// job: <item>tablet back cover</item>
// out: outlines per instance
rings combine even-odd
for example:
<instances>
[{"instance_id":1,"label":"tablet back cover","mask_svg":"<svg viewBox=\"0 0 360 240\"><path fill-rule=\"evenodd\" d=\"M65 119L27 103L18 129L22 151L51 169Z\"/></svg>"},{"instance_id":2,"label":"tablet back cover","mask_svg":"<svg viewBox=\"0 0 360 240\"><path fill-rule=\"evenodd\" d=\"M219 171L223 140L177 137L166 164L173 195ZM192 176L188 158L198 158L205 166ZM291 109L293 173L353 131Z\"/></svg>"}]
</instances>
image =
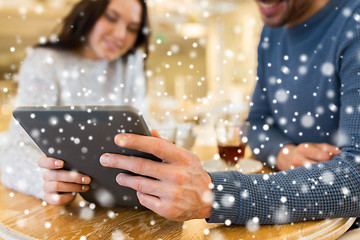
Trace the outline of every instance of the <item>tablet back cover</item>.
<instances>
[{"instance_id":1,"label":"tablet back cover","mask_svg":"<svg viewBox=\"0 0 360 240\"><path fill-rule=\"evenodd\" d=\"M12 114L46 156L63 160L65 163L64 169L72 170L82 173L91 177L90 190L84 193L80 193L85 200L103 206L113 206L136 207L142 208L136 196L136 192L132 189L118 185L115 180L117 174L121 172L129 172L119 169L107 168L100 165L99 160L100 156L104 153L117 153L130 156L137 156L159 161L161 160L152 155L134 150L118 147L114 142L114 138L116 134L125 132L143 135L151 135L141 115L137 115L137 110L128 106L87 106L83 107L17 107Z\"/></svg>"}]
</instances>

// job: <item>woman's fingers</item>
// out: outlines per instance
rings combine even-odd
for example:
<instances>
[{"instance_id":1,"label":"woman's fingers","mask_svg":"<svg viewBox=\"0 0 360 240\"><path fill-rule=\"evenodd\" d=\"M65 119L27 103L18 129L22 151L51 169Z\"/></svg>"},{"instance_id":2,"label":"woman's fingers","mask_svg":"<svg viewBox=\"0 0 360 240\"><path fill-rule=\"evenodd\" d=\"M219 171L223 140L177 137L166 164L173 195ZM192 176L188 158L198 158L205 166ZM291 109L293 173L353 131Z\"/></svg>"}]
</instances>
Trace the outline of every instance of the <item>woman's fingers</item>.
<instances>
[{"instance_id":1,"label":"woman's fingers","mask_svg":"<svg viewBox=\"0 0 360 240\"><path fill-rule=\"evenodd\" d=\"M329 154L331 158L340 153L341 153L341 150L336 146L325 143L321 144L318 144L318 147L322 149L323 151L328 153Z\"/></svg>"},{"instance_id":2,"label":"woman's fingers","mask_svg":"<svg viewBox=\"0 0 360 240\"><path fill-rule=\"evenodd\" d=\"M45 194L44 200L48 203L52 205L64 205L69 203L75 199L76 194L70 193L63 193L59 194L53 193L48 193L50 194Z\"/></svg>"},{"instance_id":3,"label":"woman's fingers","mask_svg":"<svg viewBox=\"0 0 360 240\"><path fill-rule=\"evenodd\" d=\"M309 143L304 143L306 144L301 144L298 146L298 150L300 154L313 161L318 162L328 161L332 159L333 157L334 156L341 152L336 146L333 146L325 143L321 144Z\"/></svg>"},{"instance_id":4,"label":"woman's fingers","mask_svg":"<svg viewBox=\"0 0 360 240\"><path fill-rule=\"evenodd\" d=\"M43 177L45 181L55 181L72 183L83 184L89 184L91 181L90 177L87 176L83 174L71 171L63 170L47 170L46 172L45 170Z\"/></svg>"},{"instance_id":5,"label":"woman's fingers","mask_svg":"<svg viewBox=\"0 0 360 240\"><path fill-rule=\"evenodd\" d=\"M59 169L63 167L64 166L64 162L61 160L53 158L45 157L43 157L38 160L38 164L41 168L52 169Z\"/></svg>"},{"instance_id":6,"label":"woman's fingers","mask_svg":"<svg viewBox=\"0 0 360 240\"><path fill-rule=\"evenodd\" d=\"M161 137L157 130L155 129L151 129L150 131L153 137L160 138L161 138Z\"/></svg>"},{"instance_id":7,"label":"woman's fingers","mask_svg":"<svg viewBox=\"0 0 360 240\"><path fill-rule=\"evenodd\" d=\"M56 181L45 181L43 185L43 189L45 193L64 193L81 192L85 192L89 190L89 186L87 185L82 185L73 183L69 183Z\"/></svg>"}]
</instances>

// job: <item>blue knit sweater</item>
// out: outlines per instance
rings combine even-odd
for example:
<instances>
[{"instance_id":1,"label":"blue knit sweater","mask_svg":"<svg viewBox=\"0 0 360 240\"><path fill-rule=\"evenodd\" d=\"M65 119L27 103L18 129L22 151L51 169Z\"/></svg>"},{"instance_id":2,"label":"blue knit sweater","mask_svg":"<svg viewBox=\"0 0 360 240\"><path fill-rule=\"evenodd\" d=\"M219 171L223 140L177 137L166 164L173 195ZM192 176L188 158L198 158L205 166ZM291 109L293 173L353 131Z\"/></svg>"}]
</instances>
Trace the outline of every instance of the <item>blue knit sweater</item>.
<instances>
[{"instance_id":1,"label":"blue knit sweater","mask_svg":"<svg viewBox=\"0 0 360 240\"><path fill-rule=\"evenodd\" d=\"M256 157L274 169L278 151L287 144L297 144L305 142L328 143L339 146L342 152L330 161L272 174L262 174L244 175L238 172L220 172L210 173L214 186L214 202L210 222L223 222L227 220L237 224L274 224L294 222L306 220L345 217L360 217L360 39L360 0L332 0L308 20L297 26L289 28L285 27L275 28L264 27L258 49L258 79L254 94L248 119L252 126L249 143Z\"/></svg>"}]
</instances>

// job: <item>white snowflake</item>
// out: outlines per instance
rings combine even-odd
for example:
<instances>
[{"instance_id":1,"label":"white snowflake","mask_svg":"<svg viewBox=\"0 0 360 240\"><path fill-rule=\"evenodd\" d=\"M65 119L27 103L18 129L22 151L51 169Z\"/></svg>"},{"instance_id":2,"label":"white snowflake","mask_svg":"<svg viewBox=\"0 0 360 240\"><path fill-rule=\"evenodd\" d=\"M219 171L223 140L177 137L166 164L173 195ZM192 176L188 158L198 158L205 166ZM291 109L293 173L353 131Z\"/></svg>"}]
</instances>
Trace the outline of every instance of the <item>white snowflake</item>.
<instances>
[{"instance_id":1,"label":"white snowflake","mask_svg":"<svg viewBox=\"0 0 360 240\"><path fill-rule=\"evenodd\" d=\"M246 223L246 226L247 230L253 233L254 232L258 231L260 223L259 225L259 218L257 217L255 217L251 219Z\"/></svg>"},{"instance_id":2,"label":"white snowflake","mask_svg":"<svg viewBox=\"0 0 360 240\"><path fill-rule=\"evenodd\" d=\"M226 219L228 220L225 220L225 224L226 226L230 226L232 223L230 219Z\"/></svg>"},{"instance_id":3,"label":"white snowflake","mask_svg":"<svg viewBox=\"0 0 360 240\"><path fill-rule=\"evenodd\" d=\"M347 196L348 194L349 196L350 192L348 188L346 187L342 187L341 191L342 191L343 194Z\"/></svg>"},{"instance_id":4,"label":"white snowflake","mask_svg":"<svg viewBox=\"0 0 360 240\"><path fill-rule=\"evenodd\" d=\"M347 31L346 33L346 37L350 39L354 37L354 32L352 31Z\"/></svg>"},{"instance_id":5,"label":"white snowflake","mask_svg":"<svg viewBox=\"0 0 360 240\"><path fill-rule=\"evenodd\" d=\"M79 216L82 219L90 219L94 216L94 212L93 209L92 209L88 207L83 207L85 208L81 208Z\"/></svg>"},{"instance_id":6,"label":"white snowflake","mask_svg":"<svg viewBox=\"0 0 360 240\"><path fill-rule=\"evenodd\" d=\"M51 223L49 222L45 222L44 227L45 225L45 228L49 229L51 227Z\"/></svg>"},{"instance_id":7,"label":"white snowflake","mask_svg":"<svg viewBox=\"0 0 360 240\"><path fill-rule=\"evenodd\" d=\"M241 194L241 196L243 199L247 199L249 197L249 193L248 190L244 190Z\"/></svg>"},{"instance_id":8,"label":"white snowflake","mask_svg":"<svg viewBox=\"0 0 360 240\"><path fill-rule=\"evenodd\" d=\"M121 230L117 229L113 232L112 231L111 240L125 240L126 238L126 236Z\"/></svg>"},{"instance_id":9,"label":"white snowflake","mask_svg":"<svg viewBox=\"0 0 360 240\"><path fill-rule=\"evenodd\" d=\"M85 154L89 151L88 150L86 147L82 147L81 150L82 153Z\"/></svg>"},{"instance_id":10,"label":"white snowflake","mask_svg":"<svg viewBox=\"0 0 360 240\"><path fill-rule=\"evenodd\" d=\"M353 107L352 106L348 106L345 108L345 112L348 114L352 114L354 111Z\"/></svg>"},{"instance_id":11,"label":"white snowflake","mask_svg":"<svg viewBox=\"0 0 360 240\"><path fill-rule=\"evenodd\" d=\"M300 60L301 62L305 62L309 59L308 58L306 54L302 54L301 56L300 54Z\"/></svg>"},{"instance_id":12,"label":"white snowflake","mask_svg":"<svg viewBox=\"0 0 360 240\"><path fill-rule=\"evenodd\" d=\"M211 203L213 198L212 191L205 191L202 195L202 201L205 203Z\"/></svg>"},{"instance_id":13,"label":"white snowflake","mask_svg":"<svg viewBox=\"0 0 360 240\"><path fill-rule=\"evenodd\" d=\"M222 197L221 201L221 204L225 207L232 207L235 201L235 197L233 195L226 194Z\"/></svg>"},{"instance_id":14,"label":"white snowflake","mask_svg":"<svg viewBox=\"0 0 360 240\"><path fill-rule=\"evenodd\" d=\"M285 117L281 117L279 120L280 125L282 125L283 126L287 124L287 119Z\"/></svg>"},{"instance_id":15,"label":"white snowflake","mask_svg":"<svg viewBox=\"0 0 360 240\"><path fill-rule=\"evenodd\" d=\"M331 185L333 185L334 181L335 178L333 173L330 171L326 171L324 172L323 172L320 178L320 180L326 184Z\"/></svg>"},{"instance_id":16,"label":"white snowflake","mask_svg":"<svg viewBox=\"0 0 360 240\"><path fill-rule=\"evenodd\" d=\"M335 104L331 103L332 104L329 104L328 108L333 112L337 112L338 108Z\"/></svg>"},{"instance_id":17,"label":"white snowflake","mask_svg":"<svg viewBox=\"0 0 360 240\"><path fill-rule=\"evenodd\" d=\"M285 89L279 89L275 94L275 99L280 103L285 103L288 99L288 95Z\"/></svg>"},{"instance_id":18,"label":"white snowflake","mask_svg":"<svg viewBox=\"0 0 360 240\"><path fill-rule=\"evenodd\" d=\"M49 155L50 154L53 154L55 151L56 150L52 147L51 146L48 150Z\"/></svg>"},{"instance_id":19,"label":"white snowflake","mask_svg":"<svg viewBox=\"0 0 360 240\"><path fill-rule=\"evenodd\" d=\"M65 121L69 122L67 123L72 123L73 121L73 117L69 114L65 114L64 117Z\"/></svg>"},{"instance_id":20,"label":"white snowflake","mask_svg":"<svg viewBox=\"0 0 360 240\"><path fill-rule=\"evenodd\" d=\"M207 235L211 232L210 231L207 227L206 230L205 228L203 232L206 236Z\"/></svg>"},{"instance_id":21,"label":"white snowflake","mask_svg":"<svg viewBox=\"0 0 360 240\"><path fill-rule=\"evenodd\" d=\"M326 93L327 98L329 98L330 99L335 97L335 91L333 90L328 90Z\"/></svg>"},{"instance_id":22,"label":"white snowflake","mask_svg":"<svg viewBox=\"0 0 360 240\"><path fill-rule=\"evenodd\" d=\"M308 68L306 66L303 65L299 66L298 71L298 72L300 75L304 75L308 72Z\"/></svg>"},{"instance_id":23,"label":"white snowflake","mask_svg":"<svg viewBox=\"0 0 360 240\"><path fill-rule=\"evenodd\" d=\"M290 73L290 69L286 66L282 66L281 69L282 72L287 75Z\"/></svg>"},{"instance_id":24,"label":"white snowflake","mask_svg":"<svg viewBox=\"0 0 360 240\"><path fill-rule=\"evenodd\" d=\"M101 188L102 189L97 189L95 193L95 197L99 203L103 206L111 206L113 205L115 201L114 197L110 192L105 189Z\"/></svg>"},{"instance_id":25,"label":"white snowflake","mask_svg":"<svg viewBox=\"0 0 360 240\"><path fill-rule=\"evenodd\" d=\"M329 62L324 62L326 63L322 64L321 69L322 74L325 76L329 76L333 75L333 74L335 70L335 68L333 64Z\"/></svg>"},{"instance_id":26,"label":"white snowflake","mask_svg":"<svg viewBox=\"0 0 360 240\"><path fill-rule=\"evenodd\" d=\"M115 218L116 215L115 212L114 212L110 210L107 211L107 216L112 219Z\"/></svg>"},{"instance_id":27,"label":"white snowflake","mask_svg":"<svg viewBox=\"0 0 360 240\"><path fill-rule=\"evenodd\" d=\"M34 138L38 138L40 135L41 134L39 130L37 129L32 129L30 133L31 137Z\"/></svg>"},{"instance_id":28,"label":"white snowflake","mask_svg":"<svg viewBox=\"0 0 360 240\"><path fill-rule=\"evenodd\" d=\"M308 114L302 116L300 121L302 126L305 128L310 128L314 125L315 121L314 117L310 115L306 115Z\"/></svg>"},{"instance_id":29,"label":"white snowflake","mask_svg":"<svg viewBox=\"0 0 360 240\"><path fill-rule=\"evenodd\" d=\"M307 185L305 185L305 184L301 186L301 192L305 194L306 193L307 193L309 189Z\"/></svg>"},{"instance_id":30,"label":"white snowflake","mask_svg":"<svg viewBox=\"0 0 360 240\"><path fill-rule=\"evenodd\" d=\"M349 140L347 134L341 131L338 131L333 137L333 141L335 142L337 146L343 146L347 144Z\"/></svg>"},{"instance_id":31,"label":"white snowflake","mask_svg":"<svg viewBox=\"0 0 360 240\"><path fill-rule=\"evenodd\" d=\"M261 47L264 49L268 49L270 45L269 44L268 42L262 42Z\"/></svg>"},{"instance_id":32,"label":"white snowflake","mask_svg":"<svg viewBox=\"0 0 360 240\"><path fill-rule=\"evenodd\" d=\"M276 157L271 155L271 156L268 157L268 161L270 165L274 166L276 163Z\"/></svg>"},{"instance_id":33,"label":"white snowflake","mask_svg":"<svg viewBox=\"0 0 360 240\"><path fill-rule=\"evenodd\" d=\"M342 11L343 16L346 17L350 17L352 13L352 10L349 8L344 8Z\"/></svg>"},{"instance_id":34,"label":"white snowflake","mask_svg":"<svg viewBox=\"0 0 360 240\"><path fill-rule=\"evenodd\" d=\"M287 207L284 205L283 205L278 209L276 210L274 214L275 222L280 223L278 224L287 223L289 221L289 217L290 217L288 213Z\"/></svg>"}]
</instances>

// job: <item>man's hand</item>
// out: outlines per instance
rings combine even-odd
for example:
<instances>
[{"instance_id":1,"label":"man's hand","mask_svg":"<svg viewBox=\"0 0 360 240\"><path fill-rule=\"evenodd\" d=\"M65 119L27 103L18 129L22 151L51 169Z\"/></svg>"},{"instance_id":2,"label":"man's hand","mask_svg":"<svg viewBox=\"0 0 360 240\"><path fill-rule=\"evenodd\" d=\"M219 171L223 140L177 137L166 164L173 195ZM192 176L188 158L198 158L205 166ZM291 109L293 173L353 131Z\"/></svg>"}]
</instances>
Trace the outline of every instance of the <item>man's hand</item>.
<instances>
[{"instance_id":1,"label":"man's hand","mask_svg":"<svg viewBox=\"0 0 360 240\"><path fill-rule=\"evenodd\" d=\"M43 177L44 179L43 189L45 193L45 201L52 205L64 205L69 203L74 200L76 192L86 192L89 188L88 184L89 184L91 180L88 176L75 172L63 170L56 170L60 169L64 166L64 162L61 160L45 157L43 157L38 160L38 165L42 168L48 169L44 173Z\"/></svg>"},{"instance_id":2,"label":"man's hand","mask_svg":"<svg viewBox=\"0 0 360 240\"><path fill-rule=\"evenodd\" d=\"M119 146L137 150L153 154L162 160L162 162L156 162L151 160L135 157L106 153L101 156L100 162L103 166L122 169L145 176L132 176L121 172L116 179L119 185L130 187L137 191L137 195L141 204L162 216L169 219L177 221L183 221L198 218L209 218L211 213L212 200L211 179L207 172L203 169L199 158L191 152L175 145L167 140L161 138L157 132L153 130L152 133L153 137L130 134L118 134L115 138L115 143Z\"/></svg>"},{"instance_id":3,"label":"man's hand","mask_svg":"<svg viewBox=\"0 0 360 240\"><path fill-rule=\"evenodd\" d=\"M294 145L287 145L282 148L279 152L277 158L276 167L280 170L286 170L320 162L328 161L332 159L336 155L342 151L338 147L324 143L303 143L296 146Z\"/></svg>"}]
</instances>

